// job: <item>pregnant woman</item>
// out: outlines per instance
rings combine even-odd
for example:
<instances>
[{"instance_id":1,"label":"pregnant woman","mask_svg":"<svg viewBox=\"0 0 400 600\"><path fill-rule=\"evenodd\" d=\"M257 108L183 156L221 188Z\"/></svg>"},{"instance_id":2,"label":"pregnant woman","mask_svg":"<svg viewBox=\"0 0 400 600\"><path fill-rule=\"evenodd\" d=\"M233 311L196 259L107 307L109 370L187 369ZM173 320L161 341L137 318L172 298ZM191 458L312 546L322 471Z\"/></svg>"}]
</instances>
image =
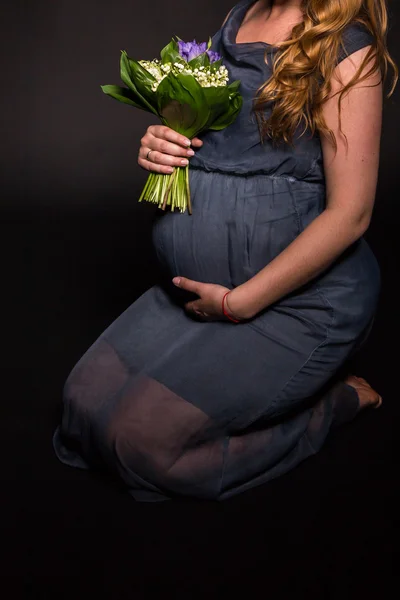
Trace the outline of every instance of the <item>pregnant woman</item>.
<instances>
[{"instance_id":1,"label":"pregnant woman","mask_svg":"<svg viewBox=\"0 0 400 600\"><path fill-rule=\"evenodd\" d=\"M181 496L223 500L287 472L303 460L318 452L332 428L353 418L365 406L379 406L382 399L363 378L345 373L346 360L358 350L370 333L380 293L380 271L375 256L363 236L372 216L378 173L382 101L381 68L389 63L397 71L384 43L387 13L384 0L242 0L235 5L212 40L211 49L221 54L232 81L240 78L243 107L235 122L222 131L210 131L192 141L194 155L188 150L183 136L162 125L151 125L142 139L138 160L140 167L160 173L172 172L189 154L192 213L157 209L151 235L161 272L156 284L139 297L107 328L78 361L65 381L63 419L53 438L58 459L74 467L107 469L121 480L136 500L155 501Z\"/></svg>"}]
</instances>

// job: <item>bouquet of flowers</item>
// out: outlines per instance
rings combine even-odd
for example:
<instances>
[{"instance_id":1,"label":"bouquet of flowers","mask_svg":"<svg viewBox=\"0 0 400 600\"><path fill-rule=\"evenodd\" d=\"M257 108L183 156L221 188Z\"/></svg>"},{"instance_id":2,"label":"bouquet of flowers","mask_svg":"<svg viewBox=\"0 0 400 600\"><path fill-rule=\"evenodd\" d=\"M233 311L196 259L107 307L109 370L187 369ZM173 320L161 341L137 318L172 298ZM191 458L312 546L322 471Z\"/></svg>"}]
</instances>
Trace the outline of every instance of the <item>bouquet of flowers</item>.
<instances>
[{"instance_id":1,"label":"bouquet of flowers","mask_svg":"<svg viewBox=\"0 0 400 600\"><path fill-rule=\"evenodd\" d=\"M241 108L243 100L238 88L240 84L239 79L228 85L228 72L219 54L210 50L211 38L208 43L184 42L177 37L161 50L160 59L136 61L128 57L126 51L121 51L120 68L121 79L127 87L112 85L101 86L103 92L121 102L155 114L160 118L162 123L191 139L206 130L221 130L231 124L236 118ZM175 168L172 174L150 173L138 202L143 199L158 204L164 211L168 203L173 211L176 207L183 213L188 207L188 213L192 214L190 198L188 166Z\"/></svg>"}]
</instances>

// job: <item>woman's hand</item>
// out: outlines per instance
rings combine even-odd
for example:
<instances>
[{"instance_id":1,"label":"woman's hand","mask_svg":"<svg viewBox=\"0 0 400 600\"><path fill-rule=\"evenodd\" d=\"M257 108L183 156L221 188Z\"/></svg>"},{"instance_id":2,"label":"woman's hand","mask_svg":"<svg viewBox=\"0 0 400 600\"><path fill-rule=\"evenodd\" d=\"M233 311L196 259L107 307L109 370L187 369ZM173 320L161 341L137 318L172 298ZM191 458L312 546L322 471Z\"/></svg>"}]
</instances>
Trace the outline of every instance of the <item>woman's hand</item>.
<instances>
[{"instance_id":1,"label":"woman's hand","mask_svg":"<svg viewBox=\"0 0 400 600\"><path fill-rule=\"evenodd\" d=\"M190 315L195 316L207 321L222 320L229 321L230 319L223 313L222 306L222 300L226 292L231 290L224 286L217 284L205 283L192 280L188 278L179 276L173 278L173 282L177 287L196 293L201 298L188 302L184 304L184 308ZM233 315L230 310L227 302L229 295L225 298L224 309L234 319L242 320L241 315Z\"/></svg>"},{"instance_id":2,"label":"woman's hand","mask_svg":"<svg viewBox=\"0 0 400 600\"><path fill-rule=\"evenodd\" d=\"M188 164L188 160L194 153L187 142L187 138L169 127L162 125L152 125L147 128L146 134L141 138L141 144L138 156L138 163L142 168L153 172L166 174L172 173L175 167L184 166ZM199 148L203 145L203 141L196 137L191 140L191 146L195 148ZM152 150L148 160L147 157L149 150ZM183 164L182 160L186 160Z\"/></svg>"}]
</instances>

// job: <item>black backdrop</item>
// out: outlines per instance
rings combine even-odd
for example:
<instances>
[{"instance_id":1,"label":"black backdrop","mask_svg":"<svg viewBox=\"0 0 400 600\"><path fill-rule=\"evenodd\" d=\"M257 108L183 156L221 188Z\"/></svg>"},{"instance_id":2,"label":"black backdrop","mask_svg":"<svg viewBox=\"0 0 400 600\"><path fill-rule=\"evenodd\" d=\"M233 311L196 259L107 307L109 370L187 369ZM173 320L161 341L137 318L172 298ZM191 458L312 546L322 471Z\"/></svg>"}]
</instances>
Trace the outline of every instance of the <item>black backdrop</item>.
<instances>
[{"instance_id":1,"label":"black backdrop","mask_svg":"<svg viewBox=\"0 0 400 600\"><path fill-rule=\"evenodd\" d=\"M351 598L375 592L383 599L392 574L396 490L395 426L398 409L396 380L398 327L397 284L399 245L398 169L399 91L385 101L379 182L373 220L366 237L381 264L383 287L375 327L367 343L355 361L354 372L367 378L384 397L384 408L366 414L329 439L322 453L286 476L221 505L181 501L157 507L138 505L102 476L79 472L59 464L52 453L51 436L59 418L62 386L73 365L107 325L154 282L157 268L150 243L150 225L155 206L136 202L148 174L136 164L140 139L155 117L104 96L99 85L118 82L120 49L137 58L154 58L174 34L186 39L205 40L219 28L233 1L167 2L49 0L2 2L1 8L2 80L1 217L3 345L0 453L2 480L2 538L8 554L0 573L13 584L14 597L41 598L71 594L113 598L125 597L126 590L141 599L150 588L173 593L174 597L216 597L216 593L264 582L264 593L279 593L279 598L296 597ZM399 64L399 6L390 1L389 51Z\"/></svg>"}]
</instances>

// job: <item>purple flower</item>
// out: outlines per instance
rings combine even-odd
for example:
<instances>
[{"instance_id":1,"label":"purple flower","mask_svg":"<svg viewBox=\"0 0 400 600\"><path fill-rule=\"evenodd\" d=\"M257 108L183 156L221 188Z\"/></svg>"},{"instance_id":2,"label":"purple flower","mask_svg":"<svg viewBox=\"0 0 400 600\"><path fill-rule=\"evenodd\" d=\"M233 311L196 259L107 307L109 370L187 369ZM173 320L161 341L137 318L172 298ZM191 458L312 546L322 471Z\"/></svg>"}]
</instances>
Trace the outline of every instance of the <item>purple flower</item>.
<instances>
[{"instance_id":1,"label":"purple flower","mask_svg":"<svg viewBox=\"0 0 400 600\"><path fill-rule=\"evenodd\" d=\"M209 57L211 63L215 62L221 59L221 55L219 53L209 50L208 49L207 53Z\"/></svg>"},{"instance_id":2,"label":"purple flower","mask_svg":"<svg viewBox=\"0 0 400 600\"><path fill-rule=\"evenodd\" d=\"M179 53L182 57L188 62L199 55L205 52L207 48L207 44L206 42L198 44L195 39L193 42L188 42L178 41Z\"/></svg>"},{"instance_id":3,"label":"purple flower","mask_svg":"<svg viewBox=\"0 0 400 600\"><path fill-rule=\"evenodd\" d=\"M195 39L193 42L188 42L178 41L178 50L181 57L188 62L207 51L210 61L210 63L220 59L220 55L216 52L211 51L207 49L207 42L197 43Z\"/></svg>"}]
</instances>

